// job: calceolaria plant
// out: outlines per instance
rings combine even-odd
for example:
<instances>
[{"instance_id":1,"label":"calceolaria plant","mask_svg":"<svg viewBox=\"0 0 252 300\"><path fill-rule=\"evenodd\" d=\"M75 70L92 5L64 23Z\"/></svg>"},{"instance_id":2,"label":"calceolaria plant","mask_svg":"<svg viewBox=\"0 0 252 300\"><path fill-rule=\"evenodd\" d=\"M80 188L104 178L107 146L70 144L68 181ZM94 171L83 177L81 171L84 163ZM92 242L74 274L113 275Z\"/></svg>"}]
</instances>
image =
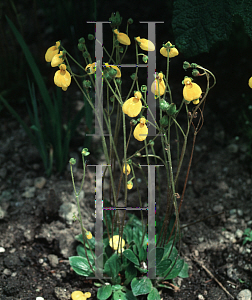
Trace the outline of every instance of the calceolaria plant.
<instances>
[{"instance_id":1,"label":"calceolaria plant","mask_svg":"<svg viewBox=\"0 0 252 300\"><path fill-rule=\"evenodd\" d=\"M188 276L188 265L179 255L181 234L179 216L184 197L197 134L203 126L203 113L208 93L215 83L215 77L211 72L198 64L185 62L182 68L193 71L182 80L180 103L174 103L169 82L169 65L180 53L170 41L162 45L159 52L152 41L137 34L131 41L128 34L129 27L133 20L129 19L125 28L120 29L122 19L118 12L110 17L112 52L108 52L105 45L92 35L88 35L88 42L83 38L79 39L78 49L82 52L84 64L75 60L59 41L46 52L46 60L51 61L53 66L58 65L59 69L55 74L54 83L66 91L70 84L76 84L92 108L97 120L97 126L106 160L102 172L96 171L96 220L94 237L83 225L79 200L79 194L84 184L86 167L86 156L90 155L88 148L82 150L83 176L80 191L76 190L73 171L74 159L69 160L73 185L79 214L76 218L80 221L81 233L76 238L81 244L76 247L78 255L69 258L72 269L79 275L94 278L94 285L98 287L96 299L137 299L141 295L146 295L148 300L161 299L162 288L176 288L172 280L178 276L183 278ZM148 86L139 84L140 64L139 59L142 58L145 66L151 53L156 51L166 62L166 69L155 73L152 82L148 82ZM134 47L136 54L133 62L136 66L135 72L130 77L124 77L121 66L124 57L129 47ZM178 188L178 182L188 141L191 137L193 145L182 190ZM102 48L104 55L101 61L92 59L86 44L91 42ZM148 203L142 200L139 181L145 182L148 189ZM109 192L106 200L104 196L103 184L107 171L109 175ZM74 74L70 59L86 72L85 76ZM131 84L127 97L122 97L122 86L127 83ZM196 79L200 76L206 78L206 88L201 87ZM149 101L157 103L158 113L156 118ZM187 117L185 124L179 122L178 114L183 114ZM91 96L90 89L96 90L95 106ZM118 200L123 195L124 204L120 211ZM155 148L156 142L161 145L161 151ZM106 134L104 133L103 121L106 127ZM138 199L139 205L132 206ZM122 123L122 134L119 128ZM139 213L132 213L136 209ZM117 118L111 118L115 114ZM153 135L152 129L156 130Z\"/></svg>"}]
</instances>

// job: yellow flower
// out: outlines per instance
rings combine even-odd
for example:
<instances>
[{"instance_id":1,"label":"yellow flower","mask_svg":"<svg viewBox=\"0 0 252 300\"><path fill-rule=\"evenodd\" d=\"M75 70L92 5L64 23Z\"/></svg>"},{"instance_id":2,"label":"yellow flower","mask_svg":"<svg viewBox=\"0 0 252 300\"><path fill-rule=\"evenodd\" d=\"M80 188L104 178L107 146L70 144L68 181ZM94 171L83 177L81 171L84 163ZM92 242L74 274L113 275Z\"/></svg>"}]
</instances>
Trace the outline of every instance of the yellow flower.
<instances>
[{"instance_id":1,"label":"yellow flower","mask_svg":"<svg viewBox=\"0 0 252 300\"><path fill-rule=\"evenodd\" d=\"M145 51L153 51L155 50L155 46L152 42L148 40L143 38L141 40L140 36L136 37L135 39L139 44L140 48Z\"/></svg>"},{"instance_id":2,"label":"yellow flower","mask_svg":"<svg viewBox=\"0 0 252 300\"><path fill-rule=\"evenodd\" d=\"M133 188L133 184L132 181L128 181L127 184L127 189L130 190Z\"/></svg>"},{"instance_id":3,"label":"yellow flower","mask_svg":"<svg viewBox=\"0 0 252 300\"><path fill-rule=\"evenodd\" d=\"M127 171L127 175L129 175L131 171L130 166L129 164L126 164ZM125 164L123 167L123 172L125 175Z\"/></svg>"},{"instance_id":4,"label":"yellow flower","mask_svg":"<svg viewBox=\"0 0 252 300\"><path fill-rule=\"evenodd\" d=\"M119 42L120 43L124 45L130 45L131 43L130 39L129 39L128 35L127 35L124 33L119 33L117 29L114 30L115 35L116 33L117 39Z\"/></svg>"},{"instance_id":5,"label":"yellow flower","mask_svg":"<svg viewBox=\"0 0 252 300\"><path fill-rule=\"evenodd\" d=\"M142 98L142 94L138 91L136 93L135 91L134 97L132 97L124 102L123 106L122 107L123 112L129 116L130 117L136 117L140 112L142 108L142 103L140 99Z\"/></svg>"},{"instance_id":6,"label":"yellow flower","mask_svg":"<svg viewBox=\"0 0 252 300\"><path fill-rule=\"evenodd\" d=\"M60 42L58 41L57 41L55 46L53 46L49 48L48 49L46 52L45 56L45 60L48 62L51 62L54 56L59 53Z\"/></svg>"},{"instance_id":7,"label":"yellow flower","mask_svg":"<svg viewBox=\"0 0 252 300\"><path fill-rule=\"evenodd\" d=\"M124 238L123 240L121 237L119 241L119 235L114 235L113 238L113 242L111 237L109 243L111 245L109 246L115 250L117 250L117 248L119 253L120 253L124 251L125 242Z\"/></svg>"},{"instance_id":8,"label":"yellow flower","mask_svg":"<svg viewBox=\"0 0 252 300\"><path fill-rule=\"evenodd\" d=\"M62 64L59 66L60 70L59 70L55 73L54 80L55 85L62 88L63 91L66 91L71 82L71 77L70 73L66 70L66 65L64 64Z\"/></svg>"},{"instance_id":9,"label":"yellow flower","mask_svg":"<svg viewBox=\"0 0 252 300\"><path fill-rule=\"evenodd\" d=\"M105 63L105 67L110 67L116 70L117 72L116 76L114 77L119 78L121 77L121 73L120 69L116 66L112 65L110 65L107 63Z\"/></svg>"},{"instance_id":10,"label":"yellow flower","mask_svg":"<svg viewBox=\"0 0 252 300\"><path fill-rule=\"evenodd\" d=\"M194 104L198 104L199 102L199 97L201 96L202 92L201 88L196 83L192 83L191 78L187 77L185 77L184 82L185 85L183 91L183 96L186 101L193 101Z\"/></svg>"},{"instance_id":11,"label":"yellow flower","mask_svg":"<svg viewBox=\"0 0 252 300\"><path fill-rule=\"evenodd\" d=\"M87 233L86 231L86 235L87 239L92 239L92 234L89 230Z\"/></svg>"},{"instance_id":12,"label":"yellow flower","mask_svg":"<svg viewBox=\"0 0 252 300\"><path fill-rule=\"evenodd\" d=\"M63 63L64 59L59 57L63 55L63 51L60 51L60 52L61 53L54 55L53 59L52 57L51 66L54 67L58 66Z\"/></svg>"},{"instance_id":13,"label":"yellow flower","mask_svg":"<svg viewBox=\"0 0 252 300\"><path fill-rule=\"evenodd\" d=\"M165 57L167 57L168 56L168 52L169 50L169 57L171 58L177 56L179 53L177 49L175 48L170 48L172 45L170 42L165 43L168 44L170 47L168 48L164 47L163 46L160 50L160 53Z\"/></svg>"},{"instance_id":14,"label":"yellow flower","mask_svg":"<svg viewBox=\"0 0 252 300\"><path fill-rule=\"evenodd\" d=\"M146 119L144 118L140 118L140 122L135 128L133 134L135 138L139 141L144 141L147 137L148 133L148 129L145 123L146 123Z\"/></svg>"},{"instance_id":15,"label":"yellow flower","mask_svg":"<svg viewBox=\"0 0 252 300\"><path fill-rule=\"evenodd\" d=\"M79 291L74 291L71 295L72 300L86 300L86 299L91 297L91 293L90 292L86 292L85 295L83 292Z\"/></svg>"},{"instance_id":16,"label":"yellow flower","mask_svg":"<svg viewBox=\"0 0 252 300\"><path fill-rule=\"evenodd\" d=\"M87 71L89 75L95 73L96 69L96 62L95 62L91 64L88 64L85 69L86 73Z\"/></svg>"},{"instance_id":17,"label":"yellow flower","mask_svg":"<svg viewBox=\"0 0 252 300\"><path fill-rule=\"evenodd\" d=\"M160 73L158 74L158 78L156 78L153 82L151 86L151 92L157 96L159 95L159 92L161 97L165 92L165 83L163 79L163 75L164 74ZM158 85L158 81L159 79L159 83Z\"/></svg>"},{"instance_id":18,"label":"yellow flower","mask_svg":"<svg viewBox=\"0 0 252 300\"><path fill-rule=\"evenodd\" d=\"M250 77L248 84L251 89L252 87L252 77Z\"/></svg>"}]
</instances>

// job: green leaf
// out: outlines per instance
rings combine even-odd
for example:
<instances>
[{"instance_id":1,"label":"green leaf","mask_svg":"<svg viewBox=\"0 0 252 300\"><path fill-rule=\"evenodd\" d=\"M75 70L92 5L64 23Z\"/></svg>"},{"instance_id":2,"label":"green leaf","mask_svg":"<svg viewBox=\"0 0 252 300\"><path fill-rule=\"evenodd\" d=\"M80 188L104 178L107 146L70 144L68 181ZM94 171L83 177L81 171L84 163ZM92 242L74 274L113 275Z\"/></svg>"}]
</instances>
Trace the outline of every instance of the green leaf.
<instances>
[{"instance_id":1,"label":"green leaf","mask_svg":"<svg viewBox=\"0 0 252 300\"><path fill-rule=\"evenodd\" d=\"M195 56L204 52L209 52L210 47L215 43L219 41L227 40L230 34L232 26L232 8L230 4L231 0L214 0L210 1L206 0L187 0L183 1L179 0L175 0L173 6L173 16L172 25L175 38L175 44L179 51L183 53L185 57ZM245 7L251 7L251 3L250 3ZM252 21L248 21L248 25Z\"/></svg>"},{"instance_id":2,"label":"green leaf","mask_svg":"<svg viewBox=\"0 0 252 300\"><path fill-rule=\"evenodd\" d=\"M184 278L188 278L189 277L188 272L188 268L189 268L188 264L184 261L183 267L178 275L179 277Z\"/></svg>"},{"instance_id":3,"label":"green leaf","mask_svg":"<svg viewBox=\"0 0 252 300\"><path fill-rule=\"evenodd\" d=\"M81 256L86 258L86 253L83 245L78 245L76 249L77 251L78 256ZM93 264L95 263L94 260L93 255L94 255L95 258L95 254L94 252L92 256L92 254L90 250L88 249L86 249L87 253L87 255L91 263Z\"/></svg>"},{"instance_id":4,"label":"green leaf","mask_svg":"<svg viewBox=\"0 0 252 300\"><path fill-rule=\"evenodd\" d=\"M175 264L175 266L173 266L173 262L171 265L165 273L166 273L169 271L171 272L164 278L167 279L172 279L176 278L182 269L184 264L184 260L180 259L178 259ZM164 274L164 275L165 276L167 274Z\"/></svg>"},{"instance_id":5,"label":"green leaf","mask_svg":"<svg viewBox=\"0 0 252 300\"><path fill-rule=\"evenodd\" d=\"M122 290L123 286L119 285L112 285L112 290L113 292L117 291Z\"/></svg>"},{"instance_id":6,"label":"green leaf","mask_svg":"<svg viewBox=\"0 0 252 300\"><path fill-rule=\"evenodd\" d=\"M163 257L163 259L169 258L173 261L175 260L178 254L178 252L175 246L175 242L173 245L173 241L170 241L166 246L165 244L165 249Z\"/></svg>"},{"instance_id":7,"label":"green leaf","mask_svg":"<svg viewBox=\"0 0 252 300\"><path fill-rule=\"evenodd\" d=\"M170 259L167 259L163 260L157 265L156 270L156 274L161 277L165 275L168 271L167 271L170 266L171 266L172 262L172 260Z\"/></svg>"},{"instance_id":8,"label":"green leaf","mask_svg":"<svg viewBox=\"0 0 252 300\"><path fill-rule=\"evenodd\" d=\"M112 283L115 284L116 284L121 282L121 278L118 275L121 269L121 266L120 261L117 255L117 253L114 253L106 262L104 266L104 273L108 274L107 275L112 277Z\"/></svg>"},{"instance_id":9,"label":"green leaf","mask_svg":"<svg viewBox=\"0 0 252 300\"><path fill-rule=\"evenodd\" d=\"M131 283L131 287L132 291L135 296L146 294L148 294L151 290L153 286L151 280L147 277L143 277L139 280L136 278L133 279Z\"/></svg>"},{"instance_id":10,"label":"green leaf","mask_svg":"<svg viewBox=\"0 0 252 300\"><path fill-rule=\"evenodd\" d=\"M42 76L29 49L23 38L15 26L10 19L6 16L7 21L10 27L21 47L26 58L27 62L29 65L39 88L41 95L49 113L53 113L53 108L51 99Z\"/></svg>"},{"instance_id":11,"label":"green leaf","mask_svg":"<svg viewBox=\"0 0 252 300\"><path fill-rule=\"evenodd\" d=\"M139 261L138 259L131 249L128 249L124 251L123 254L127 259L136 265L139 265Z\"/></svg>"},{"instance_id":12,"label":"green leaf","mask_svg":"<svg viewBox=\"0 0 252 300\"><path fill-rule=\"evenodd\" d=\"M129 300L137 300L137 298L133 295L132 291L128 290L126 290L126 299Z\"/></svg>"},{"instance_id":13,"label":"green leaf","mask_svg":"<svg viewBox=\"0 0 252 300\"><path fill-rule=\"evenodd\" d=\"M126 300L127 298L126 299L126 294L124 292L120 291L117 291L113 293L113 300Z\"/></svg>"},{"instance_id":14,"label":"green leaf","mask_svg":"<svg viewBox=\"0 0 252 300\"><path fill-rule=\"evenodd\" d=\"M89 239L87 244L86 242L86 246L89 250L90 247L93 251L95 248L95 239L92 235L92 239ZM82 243L83 244L84 244L82 236L82 234L78 234L80 235L75 236L75 239Z\"/></svg>"},{"instance_id":15,"label":"green leaf","mask_svg":"<svg viewBox=\"0 0 252 300\"><path fill-rule=\"evenodd\" d=\"M98 299L101 300L105 300L109 298L111 296L112 292L112 288L110 284L109 285L105 285L98 289L97 296Z\"/></svg>"},{"instance_id":16,"label":"green leaf","mask_svg":"<svg viewBox=\"0 0 252 300\"><path fill-rule=\"evenodd\" d=\"M145 261L147 257L147 245L143 245L143 247L140 247L139 252L139 260L141 261Z\"/></svg>"},{"instance_id":17,"label":"green leaf","mask_svg":"<svg viewBox=\"0 0 252 300\"><path fill-rule=\"evenodd\" d=\"M126 268L125 271L125 279L126 277L124 284L125 286L129 284L132 280L134 278L137 276L137 270L131 262Z\"/></svg>"},{"instance_id":18,"label":"green leaf","mask_svg":"<svg viewBox=\"0 0 252 300\"><path fill-rule=\"evenodd\" d=\"M156 265L158 265L162 259L163 257L164 252L164 248L158 247L156 249Z\"/></svg>"},{"instance_id":19,"label":"green leaf","mask_svg":"<svg viewBox=\"0 0 252 300\"><path fill-rule=\"evenodd\" d=\"M90 266L88 262L87 258L86 258L79 256L71 256L73 257L69 257L69 261L71 266L75 272L79 275L84 276L89 276L92 274L93 274L90 268ZM95 271L95 267L93 264L92 266Z\"/></svg>"},{"instance_id":20,"label":"green leaf","mask_svg":"<svg viewBox=\"0 0 252 300\"><path fill-rule=\"evenodd\" d=\"M151 291L148 295L147 300L159 300L161 299L157 289L154 287L153 287Z\"/></svg>"}]
</instances>

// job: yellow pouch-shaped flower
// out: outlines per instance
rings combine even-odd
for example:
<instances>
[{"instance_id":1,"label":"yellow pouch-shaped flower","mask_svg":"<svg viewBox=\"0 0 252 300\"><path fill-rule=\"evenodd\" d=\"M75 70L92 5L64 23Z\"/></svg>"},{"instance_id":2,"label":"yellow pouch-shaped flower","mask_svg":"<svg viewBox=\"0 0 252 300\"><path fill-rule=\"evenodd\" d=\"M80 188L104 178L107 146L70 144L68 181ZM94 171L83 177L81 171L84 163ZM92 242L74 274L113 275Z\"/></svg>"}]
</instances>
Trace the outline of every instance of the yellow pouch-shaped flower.
<instances>
[{"instance_id":1,"label":"yellow pouch-shaped flower","mask_svg":"<svg viewBox=\"0 0 252 300\"><path fill-rule=\"evenodd\" d=\"M96 69L96 63L95 62L91 64L88 64L85 69L86 73L87 71L89 75L95 73Z\"/></svg>"},{"instance_id":2,"label":"yellow pouch-shaped flower","mask_svg":"<svg viewBox=\"0 0 252 300\"><path fill-rule=\"evenodd\" d=\"M169 57L171 58L176 56L180 53L178 51L175 47L173 48L169 48L163 47L160 49L160 53L165 57L167 57L168 56L168 52L169 50ZM165 44L169 43L171 47L173 45L169 42L168 42Z\"/></svg>"},{"instance_id":3,"label":"yellow pouch-shaped flower","mask_svg":"<svg viewBox=\"0 0 252 300\"><path fill-rule=\"evenodd\" d=\"M117 39L119 42L120 43L124 45L130 45L131 43L130 39L129 39L128 35L127 35L124 33L119 32L116 28L114 31L114 32L116 35Z\"/></svg>"},{"instance_id":4,"label":"yellow pouch-shaped flower","mask_svg":"<svg viewBox=\"0 0 252 300\"><path fill-rule=\"evenodd\" d=\"M112 249L117 250L117 248L119 253L120 253L124 251L124 249L123 249L125 245L125 240L121 238L122 239L119 239L119 235L114 235L112 240L112 238L111 237L109 243L111 248L114 248Z\"/></svg>"},{"instance_id":5,"label":"yellow pouch-shaped flower","mask_svg":"<svg viewBox=\"0 0 252 300\"><path fill-rule=\"evenodd\" d=\"M48 62L51 62L54 56L59 53L60 42L58 41L57 41L55 46L53 46L47 49L45 56L45 60Z\"/></svg>"},{"instance_id":6,"label":"yellow pouch-shaped flower","mask_svg":"<svg viewBox=\"0 0 252 300\"><path fill-rule=\"evenodd\" d=\"M66 70L66 66L65 64L61 64L59 68L61 69L59 70L55 73L54 80L55 85L62 88L63 91L66 91L71 82L71 77L70 73Z\"/></svg>"},{"instance_id":7,"label":"yellow pouch-shaped flower","mask_svg":"<svg viewBox=\"0 0 252 300\"><path fill-rule=\"evenodd\" d=\"M79 291L74 291L71 295L72 300L86 300L86 299L91 297L91 293L90 292L86 292L85 295L83 292Z\"/></svg>"},{"instance_id":8,"label":"yellow pouch-shaped flower","mask_svg":"<svg viewBox=\"0 0 252 300\"><path fill-rule=\"evenodd\" d=\"M127 171L127 175L129 175L131 171L130 166L129 164L126 164ZM123 172L125 175L125 164L123 167Z\"/></svg>"},{"instance_id":9,"label":"yellow pouch-shaped flower","mask_svg":"<svg viewBox=\"0 0 252 300\"><path fill-rule=\"evenodd\" d=\"M193 83L189 77L187 77L184 79L184 83L185 85L183 91L183 96L186 101L193 101L194 104L198 104L199 102L199 100L198 100L202 93L200 86L195 83Z\"/></svg>"},{"instance_id":10,"label":"yellow pouch-shaped flower","mask_svg":"<svg viewBox=\"0 0 252 300\"><path fill-rule=\"evenodd\" d=\"M163 75L164 74L160 73L158 74L158 78L156 78L153 82L151 86L151 92L157 96L159 95L159 92L161 97L165 92L165 84L163 79ZM158 82L159 80L159 84Z\"/></svg>"},{"instance_id":11,"label":"yellow pouch-shaped flower","mask_svg":"<svg viewBox=\"0 0 252 300\"><path fill-rule=\"evenodd\" d=\"M132 181L129 181L127 184L127 189L130 190L133 188L133 184Z\"/></svg>"},{"instance_id":12,"label":"yellow pouch-shaped flower","mask_svg":"<svg viewBox=\"0 0 252 300\"><path fill-rule=\"evenodd\" d=\"M145 123L146 123L146 119L141 117L140 122L135 128L133 134L135 138L139 141L144 141L147 137L148 133L148 129Z\"/></svg>"},{"instance_id":13,"label":"yellow pouch-shaped flower","mask_svg":"<svg viewBox=\"0 0 252 300\"><path fill-rule=\"evenodd\" d=\"M249 87L252 88L252 78L251 76L248 82Z\"/></svg>"},{"instance_id":14,"label":"yellow pouch-shaped flower","mask_svg":"<svg viewBox=\"0 0 252 300\"><path fill-rule=\"evenodd\" d=\"M142 108L142 103L140 99L142 98L142 95L139 91L135 92L134 97L132 97L124 102L124 103L122 107L123 112L126 114L130 117L136 117L140 112Z\"/></svg>"},{"instance_id":15,"label":"yellow pouch-shaped flower","mask_svg":"<svg viewBox=\"0 0 252 300\"><path fill-rule=\"evenodd\" d=\"M64 60L65 59L59 57L63 55L63 51L60 51L60 52L61 53L54 55L53 59L52 57L51 66L54 67L58 66L62 64Z\"/></svg>"},{"instance_id":16,"label":"yellow pouch-shaped flower","mask_svg":"<svg viewBox=\"0 0 252 300\"><path fill-rule=\"evenodd\" d=\"M136 37L135 39L139 44L140 48L145 51L154 51L155 49L155 45L149 40L142 38L141 40L140 36Z\"/></svg>"}]
</instances>

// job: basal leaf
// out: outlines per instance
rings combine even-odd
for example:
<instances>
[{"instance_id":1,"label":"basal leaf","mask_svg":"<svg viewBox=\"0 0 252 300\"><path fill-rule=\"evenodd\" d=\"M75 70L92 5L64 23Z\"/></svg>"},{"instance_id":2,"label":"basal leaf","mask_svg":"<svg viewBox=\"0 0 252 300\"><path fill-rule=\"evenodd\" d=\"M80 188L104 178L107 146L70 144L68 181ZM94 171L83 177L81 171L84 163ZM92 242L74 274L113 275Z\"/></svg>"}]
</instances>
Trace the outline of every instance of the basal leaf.
<instances>
[{"instance_id":1,"label":"basal leaf","mask_svg":"<svg viewBox=\"0 0 252 300\"><path fill-rule=\"evenodd\" d=\"M131 287L132 291L135 296L146 294L148 294L151 290L153 286L151 280L147 277L142 277L140 280L136 278L133 279L131 283Z\"/></svg>"},{"instance_id":2,"label":"basal leaf","mask_svg":"<svg viewBox=\"0 0 252 300\"><path fill-rule=\"evenodd\" d=\"M83 257L79 256L71 256L73 257L69 257L69 261L71 266L75 272L79 275L84 276L89 276L92 274L93 274L87 259ZM93 269L95 269L95 267L93 264Z\"/></svg>"},{"instance_id":3,"label":"basal leaf","mask_svg":"<svg viewBox=\"0 0 252 300\"><path fill-rule=\"evenodd\" d=\"M153 287L151 291L148 295L147 300L159 300L161 299L157 289Z\"/></svg>"},{"instance_id":4,"label":"basal leaf","mask_svg":"<svg viewBox=\"0 0 252 300\"><path fill-rule=\"evenodd\" d=\"M112 288L110 284L109 285L105 285L98 289L97 296L98 299L101 300L105 300L109 298L111 296L112 292Z\"/></svg>"},{"instance_id":5,"label":"basal leaf","mask_svg":"<svg viewBox=\"0 0 252 300\"><path fill-rule=\"evenodd\" d=\"M124 251L123 254L127 259L136 265L139 265L139 263L138 259L131 249L128 249Z\"/></svg>"}]
</instances>

